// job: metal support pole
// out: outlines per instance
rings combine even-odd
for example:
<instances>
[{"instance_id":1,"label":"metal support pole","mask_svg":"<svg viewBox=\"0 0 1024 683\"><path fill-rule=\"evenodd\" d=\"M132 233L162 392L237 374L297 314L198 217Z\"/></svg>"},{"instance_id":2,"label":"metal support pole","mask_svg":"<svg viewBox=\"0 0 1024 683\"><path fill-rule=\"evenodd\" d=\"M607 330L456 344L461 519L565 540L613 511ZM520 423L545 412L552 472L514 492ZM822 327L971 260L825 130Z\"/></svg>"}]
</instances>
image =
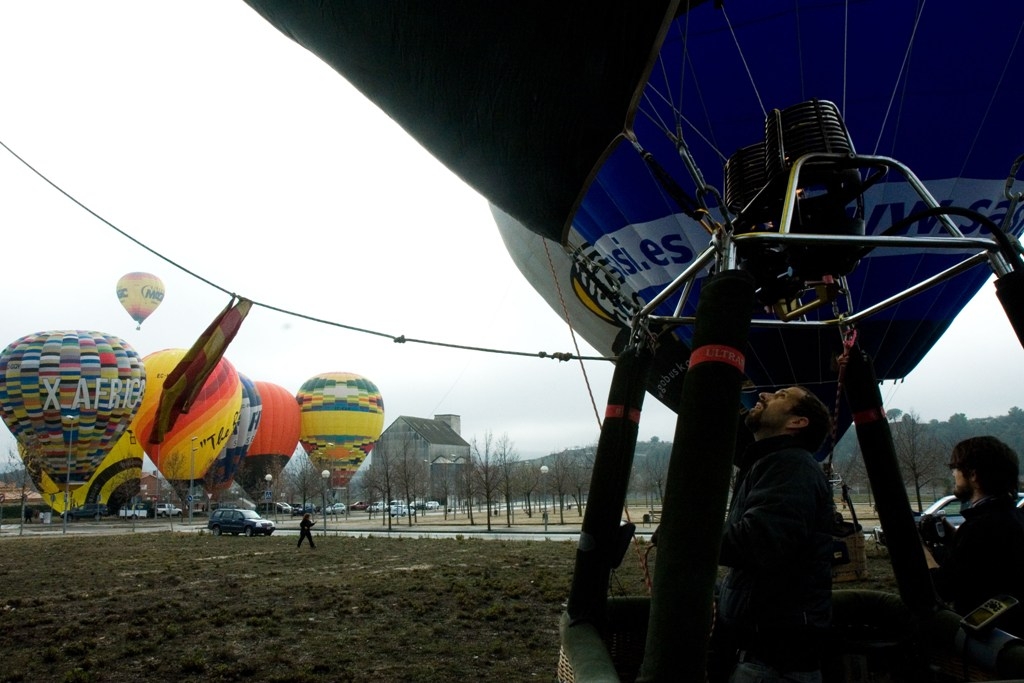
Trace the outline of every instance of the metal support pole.
<instances>
[{"instance_id":1,"label":"metal support pole","mask_svg":"<svg viewBox=\"0 0 1024 683\"><path fill-rule=\"evenodd\" d=\"M190 476L190 485L187 500L189 508L189 519L190 525L193 524L194 491L194 470L196 446L197 437L193 436L191 439L191 453Z\"/></svg>"},{"instance_id":2,"label":"metal support pole","mask_svg":"<svg viewBox=\"0 0 1024 683\"><path fill-rule=\"evenodd\" d=\"M66 535L67 529L68 519L70 515L71 500L70 493L70 482L72 463L72 450L75 439L75 416L71 415L62 416L66 438L66 471L62 533Z\"/></svg>"},{"instance_id":3,"label":"metal support pole","mask_svg":"<svg viewBox=\"0 0 1024 683\"><path fill-rule=\"evenodd\" d=\"M325 469L320 473L323 480L322 491L321 489L322 497L322 506L323 528L323 536L326 537L327 533L327 518L328 516L326 512L326 488L329 482L331 474L330 470Z\"/></svg>"}]
</instances>

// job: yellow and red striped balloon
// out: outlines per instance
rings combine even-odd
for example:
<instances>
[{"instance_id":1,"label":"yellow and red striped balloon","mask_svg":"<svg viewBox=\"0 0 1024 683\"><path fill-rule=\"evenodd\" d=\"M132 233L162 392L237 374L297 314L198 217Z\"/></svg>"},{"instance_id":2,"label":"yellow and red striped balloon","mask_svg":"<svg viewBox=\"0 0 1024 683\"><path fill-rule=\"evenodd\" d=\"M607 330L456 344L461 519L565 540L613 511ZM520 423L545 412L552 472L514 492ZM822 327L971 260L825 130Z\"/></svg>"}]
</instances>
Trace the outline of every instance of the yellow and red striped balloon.
<instances>
[{"instance_id":1,"label":"yellow and red striped balloon","mask_svg":"<svg viewBox=\"0 0 1024 683\"><path fill-rule=\"evenodd\" d=\"M186 353L186 349L167 349L148 355L143 359L148 379L147 389L132 426L133 431L160 472L169 480L201 479L231 437L240 412L242 397L242 386L234 366L225 358L221 359L205 383L188 413L182 413L160 444L151 444L150 441L165 379Z\"/></svg>"}]
</instances>

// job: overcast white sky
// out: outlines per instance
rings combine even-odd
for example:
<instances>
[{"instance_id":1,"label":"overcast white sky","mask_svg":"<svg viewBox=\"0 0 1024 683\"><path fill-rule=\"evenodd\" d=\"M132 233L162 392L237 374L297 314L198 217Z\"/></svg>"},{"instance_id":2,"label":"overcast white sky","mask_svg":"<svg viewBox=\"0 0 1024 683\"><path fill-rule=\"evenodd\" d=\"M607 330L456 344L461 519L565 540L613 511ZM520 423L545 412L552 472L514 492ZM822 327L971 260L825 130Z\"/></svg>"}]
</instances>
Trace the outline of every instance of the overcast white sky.
<instances>
[{"instance_id":1,"label":"overcast white sky","mask_svg":"<svg viewBox=\"0 0 1024 683\"><path fill-rule=\"evenodd\" d=\"M445 169L331 69L287 39L240 1L177 0L80 2L0 3L0 140L93 211L154 250L218 285L256 301L387 334L467 345L532 352L575 351L567 327L525 281L506 254L484 199ZM597 441L597 422L579 364L405 344L313 323L255 307L227 354L238 370L255 380L276 382L293 391L315 373L353 371L377 383L385 400L385 426L401 415L459 414L465 438L507 434L524 458ZM0 347L28 333L51 329L93 329L122 336L143 355L166 348L189 346L229 298L122 237L47 185L6 151L0 148L0 224L5 246L0 278L5 294L0 326ZM960 411L973 418L1001 414L1021 401L1021 350L988 285L934 351L904 383L882 388L888 405L938 420ZM166 299L139 331L115 298L115 282L133 269L155 273L166 282ZM675 416L648 397L639 437L672 439ZM589 382L602 413L612 369L609 363L587 363ZM584 355L595 353L581 340Z\"/></svg>"}]
</instances>

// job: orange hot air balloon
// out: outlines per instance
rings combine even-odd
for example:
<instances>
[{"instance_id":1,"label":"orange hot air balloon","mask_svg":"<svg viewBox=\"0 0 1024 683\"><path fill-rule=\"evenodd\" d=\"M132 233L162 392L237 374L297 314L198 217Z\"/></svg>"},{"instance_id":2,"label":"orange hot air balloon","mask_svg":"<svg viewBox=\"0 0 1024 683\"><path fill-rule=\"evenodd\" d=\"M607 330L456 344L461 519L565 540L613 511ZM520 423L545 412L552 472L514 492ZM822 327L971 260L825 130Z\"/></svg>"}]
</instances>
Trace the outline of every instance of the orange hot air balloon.
<instances>
[{"instance_id":1,"label":"orange hot air balloon","mask_svg":"<svg viewBox=\"0 0 1024 683\"><path fill-rule=\"evenodd\" d=\"M138 324L137 329L141 329L142 322L151 315L162 302L165 294L165 288L160 278L153 274L141 272L132 272L124 275L119 279L116 288L116 293L121 304L129 314Z\"/></svg>"},{"instance_id":2,"label":"orange hot air balloon","mask_svg":"<svg viewBox=\"0 0 1024 683\"><path fill-rule=\"evenodd\" d=\"M225 357L221 359L203 386L188 413L182 413L159 445L150 442L165 378L186 354L186 349L167 349L143 357L148 379L147 389L132 426L150 458L166 479L179 481L198 480L202 478L213 461L229 441L239 416L242 399L242 388L237 371Z\"/></svg>"},{"instance_id":3,"label":"orange hot air balloon","mask_svg":"<svg viewBox=\"0 0 1024 683\"><path fill-rule=\"evenodd\" d=\"M300 416L299 405L293 393L278 384L256 380L255 387L260 397L262 408L259 426L235 477L244 490L257 500L266 487L265 474L276 476L282 470L298 446L300 430Z\"/></svg>"},{"instance_id":4,"label":"orange hot air balloon","mask_svg":"<svg viewBox=\"0 0 1024 683\"><path fill-rule=\"evenodd\" d=\"M301 387L297 396L300 404L301 422L300 442L314 463L330 465L334 471L332 486L345 486L373 448L382 431L384 419L383 400L377 387L370 380L353 373L334 372L321 374L307 380Z\"/></svg>"}]
</instances>

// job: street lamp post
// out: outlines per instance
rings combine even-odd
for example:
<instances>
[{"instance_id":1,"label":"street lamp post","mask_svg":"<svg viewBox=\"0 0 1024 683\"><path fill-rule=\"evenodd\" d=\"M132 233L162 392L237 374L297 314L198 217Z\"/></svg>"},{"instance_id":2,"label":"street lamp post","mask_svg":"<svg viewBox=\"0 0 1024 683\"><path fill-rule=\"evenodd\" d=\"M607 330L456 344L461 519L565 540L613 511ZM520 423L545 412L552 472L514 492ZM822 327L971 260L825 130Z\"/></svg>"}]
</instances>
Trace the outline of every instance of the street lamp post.
<instances>
[{"instance_id":1,"label":"street lamp post","mask_svg":"<svg viewBox=\"0 0 1024 683\"><path fill-rule=\"evenodd\" d=\"M425 497L424 502L432 498L431 483L431 464L429 459L424 459L423 462L425 463L428 476L428 483Z\"/></svg>"},{"instance_id":2,"label":"street lamp post","mask_svg":"<svg viewBox=\"0 0 1024 683\"><path fill-rule=\"evenodd\" d=\"M272 501L272 488L273 474L267 473L264 478L267 486L264 497L265 497L267 513L269 517L270 507Z\"/></svg>"},{"instance_id":3,"label":"street lamp post","mask_svg":"<svg viewBox=\"0 0 1024 683\"><path fill-rule=\"evenodd\" d=\"M327 532L326 496L326 490L331 474L330 470L325 469L320 473L324 483L322 490L322 506L323 514L322 516L324 521L323 534L326 538Z\"/></svg>"},{"instance_id":4,"label":"street lamp post","mask_svg":"<svg viewBox=\"0 0 1024 683\"><path fill-rule=\"evenodd\" d=\"M450 471L450 466L455 462L456 454L450 454L444 468L445 484L445 505L446 513L445 518L447 521L447 512L451 510L454 520L457 509L458 501L457 488L451 480ZM454 507L448 497L452 497L456 500Z\"/></svg>"},{"instance_id":5,"label":"street lamp post","mask_svg":"<svg viewBox=\"0 0 1024 683\"><path fill-rule=\"evenodd\" d=\"M545 534L548 529L548 517L546 493L547 493L547 475L549 471L548 466L543 465L540 469L542 477L542 488L543 510L542 514L544 525Z\"/></svg>"},{"instance_id":6,"label":"street lamp post","mask_svg":"<svg viewBox=\"0 0 1024 683\"><path fill-rule=\"evenodd\" d=\"M346 487L342 487L342 489L345 493L345 501L346 505L345 512L346 523L349 519L349 512L350 502L349 493L349 489L346 485Z\"/></svg>"},{"instance_id":7,"label":"street lamp post","mask_svg":"<svg viewBox=\"0 0 1024 683\"><path fill-rule=\"evenodd\" d=\"M190 525L193 524L193 511L194 489L194 472L196 445L197 437L193 436L191 440L190 477L190 485L187 500L189 508L189 515Z\"/></svg>"},{"instance_id":8,"label":"street lamp post","mask_svg":"<svg viewBox=\"0 0 1024 683\"><path fill-rule=\"evenodd\" d=\"M70 481L72 462L72 450L75 437L75 415L66 414L62 416L66 441L66 472L64 502L63 527L62 531L63 535L67 533L67 525L70 514Z\"/></svg>"}]
</instances>

